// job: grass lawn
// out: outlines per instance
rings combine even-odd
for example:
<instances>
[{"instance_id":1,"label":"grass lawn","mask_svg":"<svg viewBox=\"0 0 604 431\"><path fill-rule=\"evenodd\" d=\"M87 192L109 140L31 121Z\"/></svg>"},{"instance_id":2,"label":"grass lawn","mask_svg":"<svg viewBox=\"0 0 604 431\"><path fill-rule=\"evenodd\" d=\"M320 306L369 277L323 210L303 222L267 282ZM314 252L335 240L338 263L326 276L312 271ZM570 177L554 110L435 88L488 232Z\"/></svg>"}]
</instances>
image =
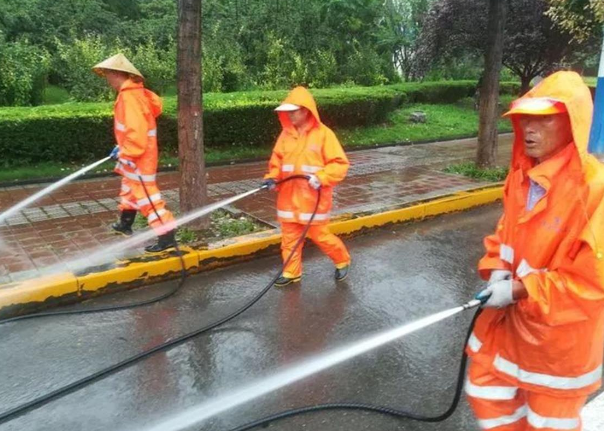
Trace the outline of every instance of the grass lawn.
<instances>
[{"instance_id":1,"label":"grass lawn","mask_svg":"<svg viewBox=\"0 0 604 431\"><path fill-rule=\"evenodd\" d=\"M425 104L411 105L398 110L392 113L387 124L350 130L343 130L338 133L339 138L347 146L369 146L378 144L401 143L408 143L426 141L451 139L463 136L472 136L478 134L478 112L473 109L473 99L465 99L454 105ZM408 120L411 113L418 111L426 113L427 123L413 123ZM501 119L498 126L501 132L512 131L508 120ZM512 97L503 97L502 102L502 112L509 104Z\"/></svg>"},{"instance_id":2,"label":"grass lawn","mask_svg":"<svg viewBox=\"0 0 604 431\"><path fill-rule=\"evenodd\" d=\"M486 169L479 168L472 162L467 162L448 166L444 170L444 172L457 174L483 181L498 182L504 181L508 173L508 167L484 168Z\"/></svg>"},{"instance_id":3,"label":"grass lawn","mask_svg":"<svg viewBox=\"0 0 604 431\"><path fill-rule=\"evenodd\" d=\"M478 131L478 114L473 107L473 100L469 98L454 104L420 104L408 105L392 113L385 124L377 126L335 131L341 142L347 147L370 147L382 144L399 144L437 140L445 140L465 136L475 136ZM0 170L0 182L29 179L63 177L82 167L82 164L60 164L51 162L32 166L7 166ZM241 146L227 149L206 149L206 161L210 163L225 163L254 158L268 158L271 149L263 148L253 148ZM174 155L162 154L159 165L167 168L177 166L178 158ZM425 112L427 123L413 123L409 121L410 114L417 111ZM109 162L94 171L96 173L110 173L114 165ZM507 120L500 120L499 127L500 132L512 131ZM506 95L501 102L501 111L505 110L512 98Z\"/></svg>"}]
</instances>

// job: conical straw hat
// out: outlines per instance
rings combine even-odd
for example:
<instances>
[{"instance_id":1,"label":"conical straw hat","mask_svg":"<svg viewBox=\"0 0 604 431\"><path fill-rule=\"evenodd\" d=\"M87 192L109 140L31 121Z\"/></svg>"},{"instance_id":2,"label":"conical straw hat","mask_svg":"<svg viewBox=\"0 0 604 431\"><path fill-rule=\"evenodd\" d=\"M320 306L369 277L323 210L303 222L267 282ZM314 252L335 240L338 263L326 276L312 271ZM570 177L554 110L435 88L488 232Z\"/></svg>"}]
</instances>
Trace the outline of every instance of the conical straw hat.
<instances>
[{"instance_id":1,"label":"conical straw hat","mask_svg":"<svg viewBox=\"0 0 604 431\"><path fill-rule=\"evenodd\" d=\"M118 71L125 72L129 74L137 76L144 79L143 75L141 73L122 53L118 53L118 54L107 59L99 63L91 69L100 76L104 76L104 70L113 70Z\"/></svg>"}]
</instances>

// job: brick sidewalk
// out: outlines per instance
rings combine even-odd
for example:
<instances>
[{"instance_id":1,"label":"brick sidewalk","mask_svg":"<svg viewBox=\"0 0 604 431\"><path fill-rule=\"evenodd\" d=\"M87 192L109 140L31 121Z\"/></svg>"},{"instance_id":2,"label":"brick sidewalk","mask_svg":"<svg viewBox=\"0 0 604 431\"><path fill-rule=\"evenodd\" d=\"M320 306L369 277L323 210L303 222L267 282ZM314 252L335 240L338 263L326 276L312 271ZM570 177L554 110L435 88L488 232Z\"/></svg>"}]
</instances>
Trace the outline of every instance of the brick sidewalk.
<instances>
[{"instance_id":1,"label":"brick sidewalk","mask_svg":"<svg viewBox=\"0 0 604 431\"><path fill-rule=\"evenodd\" d=\"M39 269L83 254L101 245L116 241L116 237L107 226L117 218L117 194L119 190L119 177L75 182L35 203L35 207L28 208L0 225L0 248L4 244L0 260L0 282L14 281L35 276ZM335 190L333 216L353 213L383 211L411 202L476 187L483 183L463 177L442 172L443 166L473 159L476 149L476 139L468 139L430 144L379 148L349 153L351 167L347 179ZM257 187L266 169L266 162L208 168L209 195L211 200L219 200ZM270 193L261 193L236 203L233 207L267 224L276 226L275 196ZM159 187L170 208L178 208L178 172L158 174ZM0 188L0 211L41 189L41 185ZM511 135L500 136L500 161L503 165L509 162Z\"/></svg>"}]
</instances>

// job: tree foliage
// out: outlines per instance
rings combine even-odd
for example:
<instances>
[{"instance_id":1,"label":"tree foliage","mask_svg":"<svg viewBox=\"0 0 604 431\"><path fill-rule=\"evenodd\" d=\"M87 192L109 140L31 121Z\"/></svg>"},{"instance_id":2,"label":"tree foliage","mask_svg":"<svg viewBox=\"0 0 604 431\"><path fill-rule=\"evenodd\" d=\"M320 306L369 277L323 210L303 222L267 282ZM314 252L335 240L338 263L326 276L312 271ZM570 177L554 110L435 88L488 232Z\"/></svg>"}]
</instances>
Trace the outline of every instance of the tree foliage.
<instances>
[{"instance_id":1,"label":"tree foliage","mask_svg":"<svg viewBox=\"0 0 604 431\"><path fill-rule=\"evenodd\" d=\"M432 0L204 0L203 5L203 76L205 90L218 92L254 89L279 89L302 83L312 87L348 84L374 85L412 78L411 67L415 60L416 42L423 16ZM151 86L161 91L175 82L175 71L169 72L175 63L175 45L177 17L176 1L170 0L1 0L0 5L0 28L8 42L27 40L29 45L48 53L51 59L49 77L51 83L68 89L73 99L80 100L105 99L108 93L100 88L105 85L88 72L92 65L118 50L136 57L132 59L146 77Z\"/></svg>"},{"instance_id":2,"label":"tree foliage","mask_svg":"<svg viewBox=\"0 0 604 431\"><path fill-rule=\"evenodd\" d=\"M577 41L586 41L596 34L601 34L602 26L604 23L604 1L600 0L547 0L550 7L547 12L550 17L563 29L574 37Z\"/></svg>"},{"instance_id":3,"label":"tree foliage","mask_svg":"<svg viewBox=\"0 0 604 431\"><path fill-rule=\"evenodd\" d=\"M220 92L260 89L284 89L300 83L316 88L336 85L372 85L424 78L474 79L480 74L486 30L486 1L469 0L203 0L203 79L205 91ZM102 100L110 96L101 88L104 84L89 72L91 65L120 50L131 56L153 89L162 92L175 84L177 4L174 0L0 0L0 29L6 42L0 48L5 51L14 43L24 44L47 59L49 83L66 88L74 100ZM577 42L567 43L571 36L567 33L552 29L550 19L561 23L562 29L585 29L583 33L594 35L602 19L604 2L593 0L511 0L509 22L506 39L505 65L525 81L567 58L570 50L581 62L583 51ZM21 97L10 103L36 103L37 96L26 102ZM25 76L40 75L38 70L25 71ZM8 86L6 79L0 86ZM541 15L547 9L548 17Z\"/></svg>"},{"instance_id":4,"label":"tree foliage","mask_svg":"<svg viewBox=\"0 0 604 431\"><path fill-rule=\"evenodd\" d=\"M384 19L385 9L382 0L308 0L303 2L292 0L271 0L257 1L235 0L207 0L204 5L204 53L206 61L212 60L212 70L218 69L225 78L222 88L231 90L233 78L229 66L240 76L247 75L241 84L250 88L258 87L267 89L282 88L296 84L306 84L310 86L349 83L372 85L397 80L389 48L380 44L380 36L386 27Z\"/></svg>"},{"instance_id":5,"label":"tree foliage","mask_svg":"<svg viewBox=\"0 0 604 431\"><path fill-rule=\"evenodd\" d=\"M0 105L35 105L40 103L46 83L50 64L50 56L46 50L32 45L27 39L23 38L11 43L6 42L4 35L0 31Z\"/></svg>"},{"instance_id":6,"label":"tree foliage","mask_svg":"<svg viewBox=\"0 0 604 431\"><path fill-rule=\"evenodd\" d=\"M423 22L431 4L431 0L386 0L385 4L386 8L386 20L387 26L380 35L381 43L386 46L391 50L393 59L395 66L405 80L410 80L414 78L414 67L418 50L418 37L422 27Z\"/></svg>"},{"instance_id":7,"label":"tree foliage","mask_svg":"<svg viewBox=\"0 0 604 431\"><path fill-rule=\"evenodd\" d=\"M521 80L523 91L527 90L531 80L535 77L554 70L571 54L586 50L586 46L572 40L571 36L554 25L551 19L546 13L549 7L545 0L509 0L507 13L509 17L506 26L504 43L503 64ZM448 61L468 55L477 55L483 51L487 36L486 9L486 2L477 2L473 0L438 0L430 10L421 38L422 48L418 63L421 73L425 73L435 63Z\"/></svg>"},{"instance_id":8,"label":"tree foliage","mask_svg":"<svg viewBox=\"0 0 604 431\"><path fill-rule=\"evenodd\" d=\"M576 43L571 43L571 39L568 34L559 30L545 13L548 5L542 0L535 0L529 1L523 0L521 1L510 1L509 14L511 18L508 22L505 41L503 64L521 79L523 92L528 91L531 81L534 77L552 72L556 68L573 53L586 48Z\"/></svg>"}]
</instances>

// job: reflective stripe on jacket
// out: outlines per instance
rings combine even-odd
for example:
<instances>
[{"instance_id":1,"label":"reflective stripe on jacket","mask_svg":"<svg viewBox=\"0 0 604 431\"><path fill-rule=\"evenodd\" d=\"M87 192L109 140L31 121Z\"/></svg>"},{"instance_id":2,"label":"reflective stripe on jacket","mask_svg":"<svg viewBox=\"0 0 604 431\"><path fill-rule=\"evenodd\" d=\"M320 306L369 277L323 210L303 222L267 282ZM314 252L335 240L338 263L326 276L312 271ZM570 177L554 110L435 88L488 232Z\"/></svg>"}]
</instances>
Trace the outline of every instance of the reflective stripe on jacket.
<instances>
[{"instance_id":1,"label":"reflective stripe on jacket","mask_svg":"<svg viewBox=\"0 0 604 431\"><path fill-rule=\"evenodd\" d=\"M283 130L278 139L269 162L269 171L265 178L272 178L279 180L295 175L316 175L322 184L321 193L321 199L313 224L328 223L332 206L333 187L344 179L349 167L349 162L340 143L331 129L321 123L314 99L308 90L302 87L296 87L282 103L289 103L305 107L311 111L314 121L313 127L306 133L300 134L291 124L286 113L280 112L279 117ZM296 179L280 185L277 203L278 219L284 222L296 222L305 223L309 221L316 204L318 192L310 187L306 179Z\"/></svg>"},{"instance_id":2,"label":"reflective stripe on jacket","mask_svg":"<svg viewBox=\"0 0 604 431\"><path fill-rule=\"evenodd\" d=\"M516 118L512 117L515 133L511 170L505 184L504 211L494 234L485 239L486 254L479 264L480 275L487 280L492 269L507 269L526 286L529 297L501 310L486 309L480 317L468 345L470 355L497 376L525 389L560 396L582 396L593 392L601 385L604 338L604 166L586 151L593 107L590 91L575 72L559 72L547 78L523 97L551 97L565 102L571 120L574 142L552 158L538 164L524 154L524 139ZM527 208L531 180L546 191L531 209Z\"/></svg>"}]
</instances>

